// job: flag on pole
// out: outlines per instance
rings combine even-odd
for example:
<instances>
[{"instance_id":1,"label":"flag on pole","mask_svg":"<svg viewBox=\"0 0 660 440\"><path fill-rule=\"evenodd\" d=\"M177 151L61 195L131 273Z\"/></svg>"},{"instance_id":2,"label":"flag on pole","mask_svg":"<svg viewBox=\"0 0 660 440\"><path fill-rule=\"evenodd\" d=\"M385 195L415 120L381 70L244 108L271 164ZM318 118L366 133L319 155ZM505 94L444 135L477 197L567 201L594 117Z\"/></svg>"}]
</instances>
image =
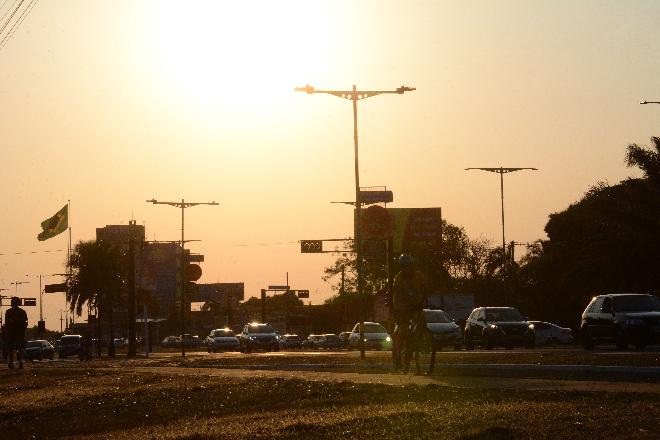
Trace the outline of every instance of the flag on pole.
<instances>
[{"instance_id":1,"label":"flag on pole","mask_svg":"<svg viewBox=\"0 0 660 440\"><path fill-rule=\"evenodd\" d=\"M54 215L40 224L43 230L37 237L39 241L44 241L53 237L65 231L68 227L68 203Z\"/></svg>"}]
</instances>

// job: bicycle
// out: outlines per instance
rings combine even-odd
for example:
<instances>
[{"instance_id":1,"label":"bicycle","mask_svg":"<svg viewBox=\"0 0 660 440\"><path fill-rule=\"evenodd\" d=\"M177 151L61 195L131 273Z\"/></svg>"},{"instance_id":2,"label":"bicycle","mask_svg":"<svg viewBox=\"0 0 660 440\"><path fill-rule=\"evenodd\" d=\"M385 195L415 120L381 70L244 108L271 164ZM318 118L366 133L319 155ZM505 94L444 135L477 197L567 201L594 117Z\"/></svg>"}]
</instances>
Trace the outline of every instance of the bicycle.
<instances>
[{"instance_id":1,"label":"bicycle","mask_svg":"<svg viewBox=\"0 0 660 440\"><path fill-rule=\"evenodd\" d=\"M393 355L396 370L406 374L409 372L411 359L415 361L416 374L421 374L420 353L424 347L428 334L428 332L424 321L422 312L410 317L407 324L405 333L404 334L398 324L394 330L394 338ZM432 371L435 363L435 349L431 343L432 350L431 363L429 370L429 375ZM403 365L401 361L401 355L403 355Z\"/></svg>"}]
</instances>

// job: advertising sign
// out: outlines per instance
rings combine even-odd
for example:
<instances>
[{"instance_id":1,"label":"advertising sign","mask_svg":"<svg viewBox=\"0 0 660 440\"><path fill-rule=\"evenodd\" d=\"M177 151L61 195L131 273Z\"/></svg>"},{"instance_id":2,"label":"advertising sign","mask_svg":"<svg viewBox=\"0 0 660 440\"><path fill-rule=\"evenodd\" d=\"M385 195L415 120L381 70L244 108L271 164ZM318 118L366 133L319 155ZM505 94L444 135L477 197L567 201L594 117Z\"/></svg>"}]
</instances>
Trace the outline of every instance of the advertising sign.
<instances>
[{"instance_id":1,"label":"advertising sign","mask_svg":"<svg viewBox=\"0 0 660 440\"><path fill-rule=\"evenodd\" d=\"M227 295L231 295L232 298L236 298L240 301L244 301L244 283L222 283L200 284L197 285L198 288L196 293L192 294L190 298L192 302L221 302L226 301Z\"/></svg>"},{"instance_id":2,"label":"advertising sign","mask_svg":"<svg viewBox=\"0 0 660 440\"><path fill-rule=\"evenodd\" d=\"M442 217L441 208L385 208L378 206L372 206L362 211L362 237L364 241L372 239L386 239L393 236L395 254L408 253L415 255L427 254L439 251L442 243Z\"/></svg>"}]
</instances>

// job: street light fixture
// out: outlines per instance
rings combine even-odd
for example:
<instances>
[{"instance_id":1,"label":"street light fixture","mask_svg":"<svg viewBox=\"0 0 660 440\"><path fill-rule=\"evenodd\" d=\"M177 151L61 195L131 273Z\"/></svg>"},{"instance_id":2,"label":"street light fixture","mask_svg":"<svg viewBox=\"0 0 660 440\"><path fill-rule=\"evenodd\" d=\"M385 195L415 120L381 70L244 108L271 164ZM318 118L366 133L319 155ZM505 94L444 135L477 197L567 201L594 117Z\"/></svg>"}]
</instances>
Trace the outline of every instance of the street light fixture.
<instances>
[{"instance_id":1,"label":"street light fixture","mask_svg":"<svg viewBox=\"0 0 660 440\"><path fill-rule=\"evenodd\" d=\"M417 88L402 86L394 90L357 90L356 85L353 85L351 90L317 90L308 84L304 87L296 87L293 91L311 94L319 93L332 95L341 98L352 101L353 113L355 186L355 236L357 280L357 292L360 299L361 306L360 315L360 342L359 342L361 357L365 358L364 341L364 328L365 300L363 294L363 271L362 252L361 229L361 203L359 172L358 124L357 123L357 101L383 94L402 94L415 90Z\"/></svg>"},{"instance_id":2,"label":"street light fixture","mask_svg":"<svg viewBox=\"0 0 660 440\"><path fill-rule=\"evenodd\" d=\"M537 168L529 167L501 167L497 168L489 167L469 167L464 170L478 170L496 173L500 175L501 205L502 235L502 278L504 282L505 280L506 243L505 236L505 228L504 205L503 175L505 174L523 170L532 170L536 172ZM505 287L504 297L504 301L506 304L506 289Z\"/></svg>"},{"instance_id":3,"label":"street light fixture","mask_svg":"<svg viewBox=\"0 0 660 440\"><path fill-rule=\"evenodd\" d=\"M185 346L183 338L185 333L185 269L186 265L184 248L185 244L184 235L184 213L186 208L201 205L209 205L216 206L220 204L214 201L210 202L187 202L183 199L179 202L168 202L159 201L155 199L145 201L148 203L170 205L181 209L181 239L180 244L181 248L180 277L181 277L180 286L181 293L180 295L181 305L180 309L181 317L181 336L182 340L181 345L181 351L182 357L185 357Z\"/></svg>"},{"instance_id":4,"label":"street light fixture","mask_svg":"<svg viewBox=\"0 0 660 440\"><path fill-rule=\"evenodd\" d=\"M639 103L643 105L648 104L660 104L660 101L643 101Z\"/></svg>"}]
</instances>

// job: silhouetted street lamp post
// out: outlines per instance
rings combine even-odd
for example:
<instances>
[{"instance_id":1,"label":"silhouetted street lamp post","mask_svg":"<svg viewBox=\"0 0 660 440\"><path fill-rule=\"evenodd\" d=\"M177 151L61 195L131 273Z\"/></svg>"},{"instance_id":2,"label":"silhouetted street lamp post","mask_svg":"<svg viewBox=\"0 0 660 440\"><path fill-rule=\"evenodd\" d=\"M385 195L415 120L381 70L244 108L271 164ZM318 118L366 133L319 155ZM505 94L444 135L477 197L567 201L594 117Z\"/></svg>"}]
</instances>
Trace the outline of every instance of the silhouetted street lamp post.
<instances>
[{"instance_id":1,"label":"silhouetted street lamp post","mask_svg":"<svg viewBox=\"0 0 660 440\"><path fill-rule=\"evenodd\" d=\"M181 295L180 293L181 308L181 351L182 357L185 357L185 345L184 341L185 327L185 271L186 265L184 248L185 244L184 235L184 216L185 208L201 205L210 205L214 206L219 205L216 201L208 202L187 202L183 199L179 202L163 202L152 199L145 202L149 203L170 205L181 209L181 248L180 275L181 279L180 283Z\"/></svg>"},{"instance_id":2,"label":"silhouetted street lamp post","mask_svg":"<svg viewBox=\"0 0 660 440\"><path fill-rule=\"evenodd\" d=\"M296 87L293 91L305 92L308 94L320 93L327 94L352 101L353 113L355 186L355 191L356 195L355 202L355 236L356 258L357 284L357 291L361 306L360 317L360 339L359 344L362 359L365 355L364 345L364 328L365 300L363 294L363 271L362 252L361 229L361 205L359 173L358 125L357 124L357 101L382 94L403 94L406 92L417 90L415 88L402 86L394 90L374 90L372 91L358 90L354 84L351 90L317 90L309 84L304 87Z\"/></svg>"},{"instance_id":3,"label":"silhouetted street lamp post","mask_svg":"<svg viewBox=\"0 0 660 440\"><path fill-rule=\"evenodd\" d=\"M509 173L524 170L537 170L537 168L529 167L520 167L510 168L501 167L497 168L481 167L469 167L464 170L479 170L496 173L500 174L501 203L502 236L502 278L505 282L506 247L505 232L504 201L503 180L503 175ZM504 297L504 301L506 304L506 289L505 287Z\"/></svg>"}]
</instances>

